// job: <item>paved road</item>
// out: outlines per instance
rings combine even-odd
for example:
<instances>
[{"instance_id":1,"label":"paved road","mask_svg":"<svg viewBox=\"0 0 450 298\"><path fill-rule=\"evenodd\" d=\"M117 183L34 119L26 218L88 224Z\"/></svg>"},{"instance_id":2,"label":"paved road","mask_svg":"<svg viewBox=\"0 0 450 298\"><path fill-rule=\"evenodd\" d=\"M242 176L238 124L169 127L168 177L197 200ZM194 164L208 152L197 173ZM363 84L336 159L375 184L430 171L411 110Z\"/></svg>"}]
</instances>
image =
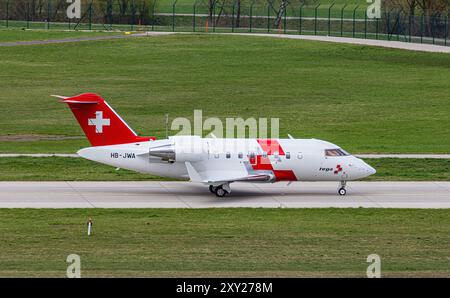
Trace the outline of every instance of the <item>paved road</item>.
<instances>
[{"instance_id":1,"label":"paved road","mask_svg":"<svg viewBox=\"0 0 450 298\"><path fill-rule=\"evenodd\" d=\"M427 44L412 43L396 41L377 40L371 39L350 38L342 37L322 36L304 35L277 34L249 33L216 33L216 34L239 35L258 36L262 37L283 38L291 39L308 40L329 42L336 43L342 43L364 45L383 47L415 51L431 52L442 53L450 53L450 47L437 45Z\"/></svg>"},{"instance_id":2,"label":"paved road","mask_svg":"<svg viewBox=\"0 0 450 298\"><path fill-rule=\"evenodd\" d=\"M254 184L234 183L232 196L220 199L211 194L204 186L187 182L0 182L0 208L197 208L220 207L269 207L276 208L349 207L408 208L450 208L450 182L348 182L348 195L342 198L336 194L337 188L337 183L327 182L293 183L287 187L286 183L266 184Z\"/></svg>"}]
</instances>

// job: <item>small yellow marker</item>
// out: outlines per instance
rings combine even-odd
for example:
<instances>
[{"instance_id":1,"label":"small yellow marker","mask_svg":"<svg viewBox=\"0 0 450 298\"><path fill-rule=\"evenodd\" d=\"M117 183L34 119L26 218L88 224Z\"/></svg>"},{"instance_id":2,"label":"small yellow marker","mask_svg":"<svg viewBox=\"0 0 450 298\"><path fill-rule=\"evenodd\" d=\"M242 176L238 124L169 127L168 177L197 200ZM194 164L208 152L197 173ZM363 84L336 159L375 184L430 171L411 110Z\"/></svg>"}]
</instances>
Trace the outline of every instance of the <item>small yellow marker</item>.
<instances>
[{"instance_id":1,"label":"small yellow marker","mask_svg":"<svg viewBox=\"0 0 450 298\"><path fill-rule=\"evenodd\" d=\"M132 33L130 32L125 32L125 35L130 35Z\"/></svg>"}]
</instances>

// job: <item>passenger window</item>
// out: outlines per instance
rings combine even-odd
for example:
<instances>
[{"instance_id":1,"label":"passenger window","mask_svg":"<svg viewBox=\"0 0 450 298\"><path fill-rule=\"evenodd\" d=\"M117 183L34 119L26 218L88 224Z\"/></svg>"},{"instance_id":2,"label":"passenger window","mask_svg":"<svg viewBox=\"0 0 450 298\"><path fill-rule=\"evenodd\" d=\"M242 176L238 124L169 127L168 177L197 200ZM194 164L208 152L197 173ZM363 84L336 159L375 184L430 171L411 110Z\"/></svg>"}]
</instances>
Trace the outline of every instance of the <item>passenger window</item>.
<instances>
[{"instance_id":1,"label":"passenger window","mask_svg":"<svg viewBox=\"0 0 450 298\"><path fill-rule=\"evenodd\" d=\"M268 155L267 152L263 152L262 156L263 158L267 158Z\"/></svg>"},{"instance_id":2,"label":"passenger window","mask_svg":"<svg viewBox=\"0 0 450 298\"><path fill-rule=\"evenodd\" d=\"M214 156L217 160L220 156L219 155L219 153L214 153Z\"/></svg>"},{"instance_id":3,"label":"passenger window","mask_svg":"<svg viewBox=\"0 0 450 298\"><path fill-rule=\"evenodd\" d=\"M243 153L241 152L238 153L238 158L241 159L243 158Z\"/></svg>"},{"instance_id":4,"label":"passenger window","mask_svg":"<svg viewBox=\"0 0 450 298\"><path fill-rule=\"evenodd\" d=\"M229 159L231 156L230 152L227 152L226 154L226 158Z\"/></svg>"},{"instance_id":5,"label":"passenger window","mask_svg":"<svg viewBox=\"0 0 450 298\"><path fill-rule=\"evenodd\" d=\"M250 158L255 158L255 153L254 152L250 152L249 155Z\"/></svg>"},{"instance_id":6,"label":"passenger window","mask_svg":"<svg viewBox=\"0 0 450 298\"><path fill-rule=\"evenodd\" d=\"M302 159L303 157L302 152L299 152L297 155L298 160L299 159Z\"/></svg>"},{"instance_id":7,"label":"passenger window","mask_svg":"<svg viewBox=\"0 0 450 298\"><path fill-rule=\"evenodd\" d=\"M291 157L290 152L286 152L286 156L285 154L286 158L286 159L290 159Z\"/></svg>"}]
</instances>

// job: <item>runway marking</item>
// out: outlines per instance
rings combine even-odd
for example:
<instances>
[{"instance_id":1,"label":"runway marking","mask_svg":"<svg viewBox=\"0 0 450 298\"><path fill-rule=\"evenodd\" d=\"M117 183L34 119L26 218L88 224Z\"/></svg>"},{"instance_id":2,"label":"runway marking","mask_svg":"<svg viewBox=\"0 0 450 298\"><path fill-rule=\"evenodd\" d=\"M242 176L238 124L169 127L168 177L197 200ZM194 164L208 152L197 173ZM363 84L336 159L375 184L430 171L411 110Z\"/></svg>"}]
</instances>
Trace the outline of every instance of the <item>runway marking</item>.
<instances>
[{"instance_id":1,"label":"runway marking","mask_svg":"<svg viewBox=\"0 0 450 298\"><path fill-rule=\"evenodd\" d=\"M71 182L66 181L66 183L70 188L71 189L77 194L78 194L80 198L81 198L94 208L96 208L96 206L90 202L87 198L84 197L82 193L73 187L70 183Z\"/></svg>"},{"instance_id":2,"label":"runway marking","mask_svg":"<svg viewBox=\"0 0 450 298\"><path fill-rule=\"evenodd\" d=\"M178 200L184 204L189 208L192 208L192 206L191 206L177 195L175 195L175 196ZM171 194L169 190L166 188L162 182L159 182L159 185L163 187L162 188L166 190L169 195Z\"/></svg>"}]
</instances>

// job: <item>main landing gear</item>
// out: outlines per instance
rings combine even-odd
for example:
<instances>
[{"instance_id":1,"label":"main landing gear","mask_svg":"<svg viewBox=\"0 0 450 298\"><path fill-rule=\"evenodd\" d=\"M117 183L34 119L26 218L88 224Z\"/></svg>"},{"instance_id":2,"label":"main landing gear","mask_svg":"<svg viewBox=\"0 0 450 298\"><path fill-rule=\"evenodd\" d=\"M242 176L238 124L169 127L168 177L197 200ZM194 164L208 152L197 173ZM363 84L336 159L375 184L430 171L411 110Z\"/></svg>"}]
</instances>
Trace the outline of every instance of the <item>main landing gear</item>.
<instances>
[{"instance_id":1,"label":"main landing gear","mask_svg":"<svg viewBox=\"0 0 450 298\"><path fill-rule=\"evenodd\" d=\"M342 196L346 195L346 191L345 187L346 185L346 181L341 181L340 184L340 188L338 190L338 194Z\"/></svg>"},{"instance_id":2,"label":"main landing gear","mask_svg":"<svg viewBox=\"0 0 450 298\"><path fill-rule=\"evenodd\" d=\"M231 189L228 183L224 183L226 184L216 186L210 185L209 188L210 192L215 194L218 197L223 197L230 193L231 191Z\"/></svg>"}]
</instances>

